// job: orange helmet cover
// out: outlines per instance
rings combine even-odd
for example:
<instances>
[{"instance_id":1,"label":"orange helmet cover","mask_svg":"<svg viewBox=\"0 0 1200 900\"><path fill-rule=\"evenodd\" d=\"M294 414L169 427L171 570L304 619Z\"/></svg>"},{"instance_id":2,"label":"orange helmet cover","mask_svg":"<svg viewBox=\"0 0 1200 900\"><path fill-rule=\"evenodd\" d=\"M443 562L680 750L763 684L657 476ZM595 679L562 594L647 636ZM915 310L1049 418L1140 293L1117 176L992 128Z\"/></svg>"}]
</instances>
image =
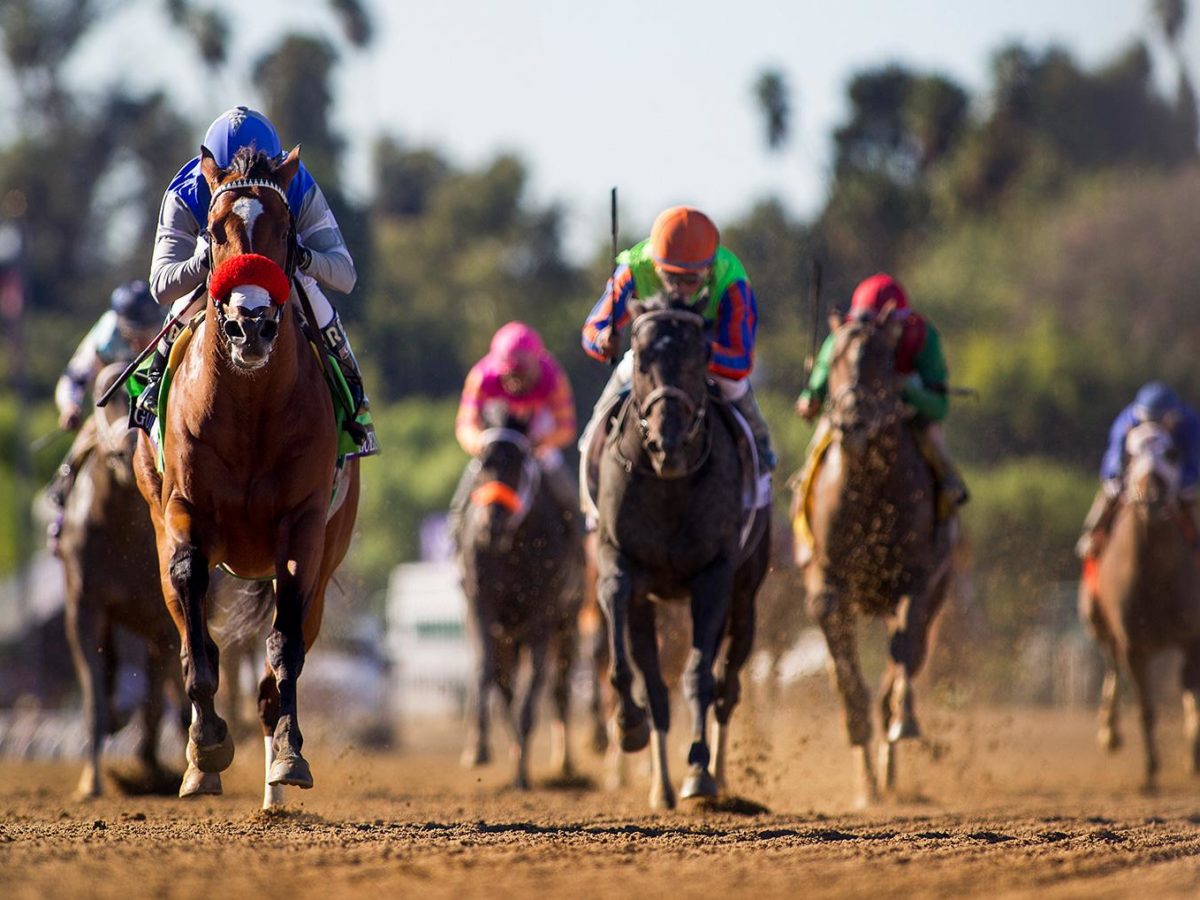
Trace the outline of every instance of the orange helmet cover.
<instances>
[{"instance_id":1,"label":"orange helmet cover","mask_svg":"<svg viewBox=\"0 0 1200 900\"><path fill-rule=\"evenodd\" d=\"M651 229L649 245L651 258L663 269L670 272L692 272L712 265L719 243L719 231L713 222L703 213L693 207L680 206L667 209L658 216Z\"/></svg>"}]
</instances>

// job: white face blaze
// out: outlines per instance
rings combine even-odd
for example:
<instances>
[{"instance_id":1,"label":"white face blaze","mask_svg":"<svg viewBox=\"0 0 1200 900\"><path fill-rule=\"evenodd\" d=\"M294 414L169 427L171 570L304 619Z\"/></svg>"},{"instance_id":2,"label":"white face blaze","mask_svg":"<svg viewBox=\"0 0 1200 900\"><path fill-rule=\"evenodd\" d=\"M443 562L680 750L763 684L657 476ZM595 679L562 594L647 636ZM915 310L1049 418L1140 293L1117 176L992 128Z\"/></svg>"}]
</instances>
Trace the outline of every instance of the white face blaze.
<instances>
[{"instance_id":1,"label":"white face blaze","mask_svg":"<svg viewBox=\"0 0 1200 900\"><path fill-rule=\"evenodd\" d=\"M256 220L265 211L261 201L253 197L239 197L232 205L232 212L240 218L244 223L247 242L247 252L252 252L253 231Z\"/></svg>"}]
</instances>

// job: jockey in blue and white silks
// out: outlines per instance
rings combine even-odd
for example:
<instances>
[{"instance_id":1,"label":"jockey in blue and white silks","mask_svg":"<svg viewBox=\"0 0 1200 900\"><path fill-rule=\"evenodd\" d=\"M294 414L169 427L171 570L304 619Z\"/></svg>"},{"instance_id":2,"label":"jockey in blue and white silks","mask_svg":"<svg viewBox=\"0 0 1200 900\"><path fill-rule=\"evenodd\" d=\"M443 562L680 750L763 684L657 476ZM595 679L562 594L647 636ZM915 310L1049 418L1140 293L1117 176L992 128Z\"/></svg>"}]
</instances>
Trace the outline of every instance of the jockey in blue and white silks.
<instances>
[{"instance_id":1,"label":"jockey in blue and white silks","mask_svg":"<svg viewBox=\"0 0 1200 900\"><path fill-rule=\"evenodd\" d=\"M1194 522L1198 486L1200 482L1200 415L1168 386L1158 380L1142 385L1131 404L1122 409L1110 427L1108 445L1100 466L1101 487L1085 520L1083 534L1076 546L1076 552L1082 558L1099 555L1116 511L1122 490L1127 458L1126 441L1131 430L1146 422L1157 423L1169 436L1180 458L1180 495L1185 510Z\"/></svg>"},{"instance_id":2,"label":"jockey in blue and white silks","mask_svg":"<svg viewBox=\"0 0 1200 900\"><path fill-rule=\"evenodd\" d=\"M296 273L309 299L328 349L336 357L361 413L369 408L361 373L340 317L322 288L348 294L358 281L355 266L336 220L319 186L302 162L286 193L289 209L295 221L297 241ZM182 313L193 290L208 278L209 257L206 230L211 192L196 156L181 168L165 191L160 210L151 265L150 287L159 305L170 305L170 317ZM253 147L276 159L283 153L278 134L266 115L246 107L237 107L220 115L207 130L203 142L221 168L228 168L236 152L244 147ZM158 382L174 333L163 340L151 368L152 384L139 396L135 425L149 429L156 411ZM374 451L374 437L369 428L359 448L362 456Z\"/></svg>"}]
</instances>

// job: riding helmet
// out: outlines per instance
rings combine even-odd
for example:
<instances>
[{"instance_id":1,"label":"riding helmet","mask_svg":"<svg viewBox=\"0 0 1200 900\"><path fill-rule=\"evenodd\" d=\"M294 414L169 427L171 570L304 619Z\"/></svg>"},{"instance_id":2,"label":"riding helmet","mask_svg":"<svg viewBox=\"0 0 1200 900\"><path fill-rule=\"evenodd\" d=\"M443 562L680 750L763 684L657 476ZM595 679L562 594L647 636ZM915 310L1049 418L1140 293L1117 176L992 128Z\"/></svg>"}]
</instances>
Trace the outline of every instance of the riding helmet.
<instances>
[{"instance_id":1,"label":"riding helmet","mask_svg":"<svg viewBox=\"0 0 1200 900\"><path fill-rule=\"evenodd\" d=\"M667 209L658 216L652 227L649 240L650 256L658 266L668 272L683 273L693 272L712 265L719 243L719 231L713 222L703 213L691 207L680 206Z\"/></svg>"},{"instance_id":2,"label":"riding helmet","mask_svg":"<svg viewBox=\"0 0 1200 900\"><path fill-rule=\"evenodd\" d=\"M238 106L223 113L209 126L202 144L212 153L217 164L222 168L227 168L238 149L250 146L264 152L273 159L281 155L282 147L275 127L264 114L244 106Z\"/></svg>"},{"instance_id":3,"label":"riding helmet","mask_svg":"<svg viewBox=\"0 0 1200 900\"><path fill-rule=\"evenodd\" d=\"M898 281L888 274L880 272L867 278L860 283L853 293L849 316L873 318L883 312L886 305L891 302L896 312L902 312L909 309L909 302L905 291Z\"/></svg>"},{"instance_id":4,"label":"riding helmet","mask_svg":"<svg viewBox=\"0 0 1200 900\"><path fill-rule=\"evenodd\" d=\"M136 327L152 326L161 323L163 316L162 310L152 296L147 282L143 280L133 280L121 284L113 290L110 300L112 310L116 313L119 319Z\"/></svg>"},{"instance_id":5,"label":"riding helmet","mask_svg":"<svg viewBox=\"0 0 1200 900\"><path fill-rule=\"evenodd\" d=\"M1180 403L1179 399L1172 389L1160 381L1153 381L1142 386L1135 396L1133 413L1140 422L1153 421L1159 421L1166 415L1179 407Z\"/></svg>"}]
</instances>

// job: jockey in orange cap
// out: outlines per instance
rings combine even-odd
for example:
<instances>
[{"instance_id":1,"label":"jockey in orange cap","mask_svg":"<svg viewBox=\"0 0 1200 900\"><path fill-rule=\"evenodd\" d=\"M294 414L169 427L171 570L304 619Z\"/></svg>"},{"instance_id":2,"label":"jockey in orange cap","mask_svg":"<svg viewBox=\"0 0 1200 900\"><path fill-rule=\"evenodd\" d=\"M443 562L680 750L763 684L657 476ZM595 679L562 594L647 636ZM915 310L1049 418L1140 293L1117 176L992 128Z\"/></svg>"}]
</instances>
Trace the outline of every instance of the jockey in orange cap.
<instances>
[{"instance_id":1,"label":"jockey in orange cap","mask_svg":"<svg viewBox=\"0 0 1200 900\"><path fill-rule=\"evenodd\" d=\"M854 292L847 319L876 317L889 305L904 325L895 352L895 370L903 379L901 395L919 427L915 431L922 454L929 463L941 490L958 506L968 499L967 489L946 450L939 424L949 412L949 376L939 334L935 327L910 307L907 295L900 283L887 273L878 273L861 282ZM796 413L810 420L820 412L827 393L829 372L836 340L831 332L821 347L807 386L796 402ZM827 422L823 419L811 443L814 448L821 445ZM814 464L811 454L805 468Z\"/></svg>"},{"instance_id":2,"label":"jockey in orange cap","mask_svg":"<svg viewBox=\"0 0 1200 900\"><path fill-rule=\"evenodd\" d=\"M456 419L456 436L463 449L474 458L482 450L484 432L507 419L517 419L524 423L527 436L541 465L545 483L552 497L562 508L566 518L574 519L578 515L579 501L576 482L565 466L561 450L576 438L576 422L574 400L569 382L561 366L546 349L537 331L524 323L510 322L495 333L488 353L469 372L463 389ZM474 473L473 466L468 466L451 503L452 534L456 534Z\"/></svg>"},{"instance_id":3,"label":"jockey in orange cap","mask_svg":"<svg viewBox=\"0 0 1200 900\"><path fill-rule=\"evenodd\" d=\"M772 471L777 463L766 422L756 401L749 380L753 365L757 318L756 299L742 262L720 242L718 229L708 217L694 208L682 206L667 209L656 218L648 238L617 256L618 268L584 325L582 345L587 353L598 360L613 359L619 348L613 325L618 332L629 319L628 303L632 299L661 295L697 308L708 324L712 350L709 372L725 398L744 416L754 436L759 458ZM627 352L603 391L583 438L587 443L600 411L606 408L614 396L629 390L632 377L632 356Z\"/></svg>"}]
</instances>

